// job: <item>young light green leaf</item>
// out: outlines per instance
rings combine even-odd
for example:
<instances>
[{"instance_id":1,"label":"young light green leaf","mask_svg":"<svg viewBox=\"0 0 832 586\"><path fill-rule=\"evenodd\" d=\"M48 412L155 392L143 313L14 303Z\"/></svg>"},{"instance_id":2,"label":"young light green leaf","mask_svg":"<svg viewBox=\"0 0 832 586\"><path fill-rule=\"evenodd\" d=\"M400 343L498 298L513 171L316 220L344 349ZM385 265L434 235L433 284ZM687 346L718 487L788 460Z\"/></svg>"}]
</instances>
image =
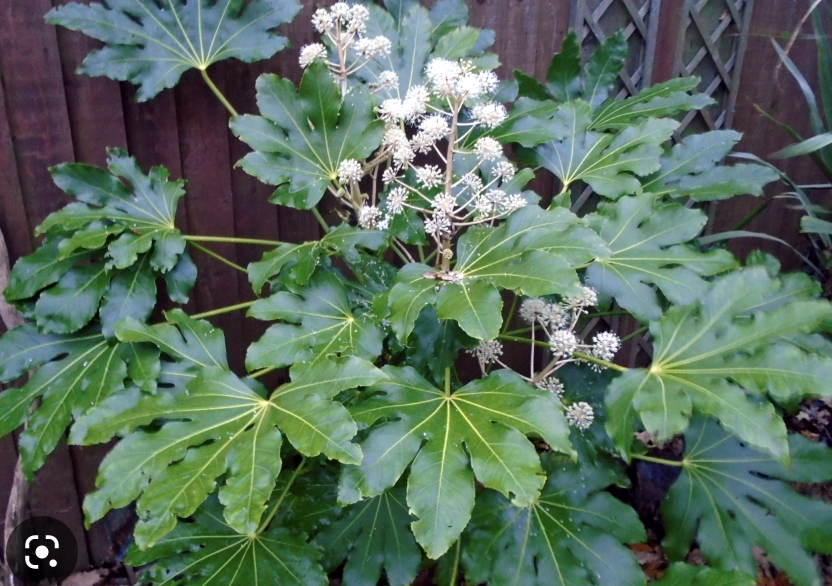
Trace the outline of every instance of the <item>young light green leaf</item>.
<instances>
[{"instance_id":1,"label":"young light green leaf","mask_svg":"<svg viewBox=\"0 0 832 586\"><path fill-rule=\"evenodd\" d=\"M105 47L89 54L79 69L80 73L134 83L141 86L137 94L137 101L146 101L164 89L175 86L184 72L192 68L203 71L216 62L233 57L245 62L251 62L271 57L287 45L287 39L273 32L277 27L292 20L302 6L295 0L256 0L246 4L241 0L165 0L162 4L149 0L109 0L105 3L80 4L72 3L55 8L46 15L47 23L78 30L105 43Z\"/></svg>"},{"instance_id":2,"label":"young light green leaf","mask_svg":"<svg viewBox=\"0 0 832 586\"><path fill-rule=\"evenodd\" d=\"M701 231L707 222L707 216L701 210L688 208L679 204L660 201L655 194L645 193L639 196L625 197L615 202L601 202L598 213L588 216L589 222L607 243L613 252L609 257L596 260L587 268L586 283L599 291L614 298L621 307L631 312L642 321L660 319L662 312L655 290L650 285L656 285L667 299L677 305L688 305L697 301L708 288L708 283L702 278L731 270L739 265L728 250L717 249L703 254L689 244Z\"/></svg>"},{"instance_id":3,"label":"young light green leaf","mask_svg":"<svg viewBox=\"0 0 832 586\"><path fill-rule=\"evenodd\" d=\"M524 162L534 165L541 165L553 172L562 182L565 190L573 183L580 180L590 185L594 191L611 199L617 199L624 195L641 193L642 185L638 178L659 171L662 152L661 144L670 138L679 123L670 119L648 118L617 133L605 133L592 130L592 112L588 103L579 100L562 105L555 113L552 123L556 138L531 150L519 149L518 154Z\"/></svg>"},{"instance_id":4,"label":"young light green leaf","mask_svg":"<svg viewBox=\"0 0 832 586\"><path fill-rule=\"evenodd\" d=\"M221 507L216 497L210 497L194 514L195 522L179 522L170 534L162 538L153 546L145 550L133 545L128 552L125 562L137 567L144 566L140 580L158 586L206 586L220 583L226 586L327 586L328 580L319 563L321 551L307 542L305 534L274 524L264 531L250 534L240 534L223 520Z\"/></svg>"},{"instance_id":5,"label":"young light green leaf","mask_svg":"<svg viewBox=\"0 0 832 586\"><path fill-rule=\"evenodd\" d=\"M279 186L270 201L299 209L309 209L319 202L329 183L336 180L340 163L347 159L363 160L379 147L385 123L375 119L367 90L362 87L354 88L342 104L339 90L325 65L317 62L306 69L297 92L292 82L271 74L263 74L257 81L257 101L262 116L245 115L234 117L231 122L231 131L256 151L245 156L238 164L248 173L269 184Z\"/></svg>"},{"instance_id":6,"label":"young light green leaf","mask_svg":"<svg viewBox=\"0 0 832 586\"><path fill-rule=\"evenodd\" d=\"M662 515L669 530L662 544L672 561L686 557L694 538L709 564L723 571L738 571L754 577L758 572L753 546L761 547L776 566L785 572L796 586L819 586L821 582L815 561L809 552L832 554L832 507L822 501L799 495L788 482L820 482L832 478L832 449L798 435L789 436L790 465L786 466L767 455L752 449L714 422L699 420L691 424L685 435L687 448L680 477L673 485L662 507Z\"/></svg>"},{"instance_id":7,"label":"young light green leaf","mask_svg":"<svg viewBox=\"0 0 832 586\"><path fill-rule=\"evenodd\" d=\"M279 320L283 322L270 327L261 339L250 345L247 354L246 363L249 370L267 367L283 367L298 362L307 362L314 364L332 354L354 355L373 360L382 352L381 334L370 318L357 312L352 306L345 287L334 273L318 272L312 278L307 286L299 289L297 295L282 291L268 298L257 301L250 309L249 315L262 320Z\"/></svg>"},{"instance_id":8,"label":"young light green leaf","mask_svg":"<svg viewBox=\"0 0 832 586\"><path fill-rule=\"evenodd\" d=\"M635 557L624 544L646 540L645 532L634 510L603 490L610 485L622 482L623 476L613 461L607 460L601 465L576 464L563 457L545 457L544 466L549 476L540 496L528 506L519 507L494 491L483 491L478 496L471 523L463 537L462 562L467 580L472 583L487 583L492 586L569 586L581 584L600 586L642 586L647 582Z\"/></svg>"},{"instance_id":9,"label":"young light green leaf","mask_svg":"<svg viewBox=\"0 0 832 586\"><path fill-rule=\"evenodd\" d=\"M743 440L785 462L789 457L785 425L769 401L758 399L764 390L783 397L826 394L827 383L832 373L832 360L805 351L793 338L817 330L832 314L832 306L826 301L796 299L784 305L767 308L769 302L790 294L780 281L770 277L764 268L753 268L729 274L716 280L698 303L685 307L673 307L659 320L651 322L650 329L654 339L654 358L650 369L630 370L611 384L607 398L609 416L607 428L623 455L628 456L636 413L646 428L663 440L685 430L692 411L716 418Z\"/></svg>"},{"instance_id":10,"label":"young light green leaf","mask_svg":"<svg viewBox=\"0 0 832 586\"><path fill-rule=\"evenodd\" d=\"M129 391L113 397L81 419L73 439L83 444L103 442L116 435L126 436L107 456L100 467L96 491L86 496L84 507L90 522L98 519L110 509L124 506L136 498L140 519L134 534L141 547L152 545L176 526L176 518L191 515L214 490L218 476L226 475L219 493L227 523L241 533L255 532L280 469L281 430L298 450L308 456L324 455L353 465L361 461L361 449L350 441L358 429L345 408L331 398L342 391L379 382L385 376L369 362L353 357L340 361L323 361L307 369L293 371L293 381L277 388L267 399L264 387L254 381L248 385L226 370L215 366L203 368L187 388L145 397ZM151 432L136 428L157 421L161 429Z\"/></svg>"},{"instance_id":11,"label":"young light green leaf","mask_svg":"<svg viewBox=\"0 0 832 586\"><path fill-rule=\"evenodd\" d=\"M399 368L387 366L383 369L389 379L372 387L369 398L349 410L360 424L369 426L383 418L387 420L371 428L361 445L365 455L361 464L343 467L339 500L348 503L378 495L395 484L409 465L407 504L418 518L412 525L414 535L432 559L441 556L459 536L468 522L474 502L474 479L508 496L519 506L525 506L537 497L545 479L534 447L523 435L532 434L541 437L555 450L572 453L566 421L555 402L511 371L502 370L450 394L439 391L409 367Z\"/></svg>"},{"instance_id":12,"label":"young light green leaf","mask_svg":"<svg viewBox=\"0 0 832 586\"><path fill-rule=\"evenodd\" d=\"M406 491L402 488L393 488L377 496L345 508L343 518L326 527L313 541L324 548L323 566L331 571L347 560L343 572L343 582L345 586L374 586L378 584L383 572L390 586L408 586L414 582L423 556L409 528L411 520L406 501Z\"/></svg>"},{"instance_id":13,"label":"young light green leaf","mask_svg":"<svg viewBox=\"0 0 832 586\"><path fill-rule=\"evenodd\" d=\"M741 133L728 130L721 130L688 136L662 156L660 170L645 181L643 185L644 190L661 195L668 195L672 197L689 197L699 201L720 200L743 194L761 195L764 186L778 179L777 172L763 165L745 164L730 166L718 165L741 138Z\"/></svg>"}]
</instances>

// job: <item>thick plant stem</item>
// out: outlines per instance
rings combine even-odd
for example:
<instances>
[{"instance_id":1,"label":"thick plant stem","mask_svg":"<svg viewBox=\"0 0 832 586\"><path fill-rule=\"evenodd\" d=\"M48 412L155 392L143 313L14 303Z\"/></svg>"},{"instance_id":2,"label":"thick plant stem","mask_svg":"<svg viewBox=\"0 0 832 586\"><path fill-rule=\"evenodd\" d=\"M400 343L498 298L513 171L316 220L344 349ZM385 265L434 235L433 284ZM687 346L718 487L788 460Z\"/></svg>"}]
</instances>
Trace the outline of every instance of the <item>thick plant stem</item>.
<instances>
[{"instance_id":1,"label":"thick plant stem","mask_svg":"<svg viewBox=\"0 0 832 586\"><path fill-rule=\"evenodd\" d=\"M186 235L182 237L187 241L192 242L209 242L224 243L245 244L269 246L279 246L283 244L283 242L270 240L233 237L213 236L206 236Z\"/></svg>"},{"instance_id":2,"label":"thick plant stem","mask_svg":"<svg viewBox=\"0 0 832 586\"><path fill-rule=\"evenodd\" d=\"M235 269L244 273L248 274L248 271L244 268L205 247L202 246L195 242L191 241L190 244L194 247L206 254Z\"/></svg>"},{"instance_id":3,"label":"thick plant stem","mask_svg":"<svg viewBox=\"0 0 832 586\"><path fill-rule=\"evenodd\" d=\"M687 462L685 460L679 461L662 459L649 456L645 455L636 454L632 454L630 458L658 464L677 467L683 467L687 466Z\"/></svg>"},{"instance_id":4,"label":"thick plant stem","mask_svg":"<svg viewBox=\"0 0 832 586\"><path fill-rule=\"evenodd\" d=\"M270 522L271 522L278 511L289 490L298 476L306 461L305 455L298 466L294 471L281 494L273 509L261 524L256 533L259 534L266 530Z\"/></svg>"},{"instance_id":5,"label":"thick plant stem","mask_svg":"<svg viewBox=\"0 0 832 586\"><path fill-rule=\"evenodd\" d=\"M446 366L445 373L445 395L450 397L451 393L451 368Z\"/></svg>"},{"instance_id":6,"label":"thick plant stem","mask_svg":"<svg viewBox=\"0 0 832 586\"><path fill-rule=\"evenodd\" d=\"M311 210L313 214L319 223L322 227L325 233L327 233L331 230L329 226L319 211L316 207L312 207Z\"/></svg>"},{"instance_id":7,"label":"thick plant stem","mask_svg":"<svg viewBox=\"0 0 832 586\"><path fill-rule=\"evenodd\" d=\"M621 343L623 343L637 336L646 332L649 328L645 326L645 327L640 328L629 334L621 339Z\"/></svg>"},{"instance_id":8,"label":"thick plant stem","mask_svg":"<svg viewBox=\"0 0 832 586\"><path fill-rule=\"evenodd\" d=\"M191 315L191 319L203 319L236 311L241 309L245 309L253 305L256 301L250 301L242 303L224 307L202 313Z\"/></svg>"},{"instance_id":9,"label":"thick plant stem","mask_svg":"<svg viewBox=\"0 0 832 586\"><path fill-rule=\"evenodd\" d=\"M201 74L205 82L209 88L230 113L233 116L238 116L238 112L233 107L226 98L209 77L206 69L201 69Z\"/></svg>"}]
</instances>

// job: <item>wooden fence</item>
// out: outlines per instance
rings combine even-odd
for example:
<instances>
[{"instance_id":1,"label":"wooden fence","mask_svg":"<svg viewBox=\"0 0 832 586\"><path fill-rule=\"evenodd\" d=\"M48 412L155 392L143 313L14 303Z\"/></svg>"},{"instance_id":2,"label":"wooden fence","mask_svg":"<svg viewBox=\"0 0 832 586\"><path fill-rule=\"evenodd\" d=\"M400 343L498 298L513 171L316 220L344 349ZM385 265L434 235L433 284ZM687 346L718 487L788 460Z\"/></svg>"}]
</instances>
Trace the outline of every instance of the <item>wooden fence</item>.
<instances>
[{"instance_id":1,"label":"wooden fence","mask_svg":"<svg viewBox=\"0 0 832 586\"><path fill-rule=\"evenodd\" d=\"M43 14L67 0L3 0L0 4L0 227L5 235L12 261L34 249L34 228L49 214L67 203L67 198L51 182L47 167L67 160L103 165L107 146L127 148L145 169L154 165L166 165L174 178L186 177L188 194L176 220L186 232L299 241L318 237L318 225L310 213L276 208L266 201L271 190L232 166L248 149L227 131L227 112L204 87L195 70L186 74L177 89L165 91L149 103L136 104L134 87L105 79L77 76L74 69L97 43L77 33L44 25ZM473 25L496 30L503 78L517 68L541 78L570 26L578 30L586 52L617 30L624 29L630 40L631 54L621 75L620 93L625 96L644 86L686 73L702 76L700 90L716 97L716 105L683 121L692 131L732 127L747 133L740 147L764 157L790 142L785 133L756 113L756 103L808 136L808 117L795 85L784 71L776 82L771 76L777 59L769 38L784 38L807 8L805 0L737 0L468 0ZM30 512L50 515L66 521L79 538L79 569L113 563L126 541L126 514L112 513L85 532L79 502L93 486L95 470L107 447L79 448L61 446L50 457L32 487ZM295 47L254 66L223 62L212 69L212 76L240 112L255 112L254 81L265 70L298 80L297 49L314 39L309 21L316 2L304 0L305 9L285 31ZM199 311L249 300L253 296L246 280L232 269L196 252L200 280L189 310ZM233 313L214 320L226 333L232 367L241 368L246 345L262 333L264 326ZM778 200L748 226L800 244L797 229L799 215ZM721 205L711 228L716 231L729 229L759 203L751 197ZM0 439L0 511L7 499L17 454L13 438ZM812 83L816 83L813 41L800 39L791 56ZM241 265L257 259L262 251L226 244L217 251ZM818 180L810 162L797 159L782 164L785 170L804 183ZM800 264L785 251L763 242L761 246L779 254L787 267ZM553 176L537 178L534 187L543 193L554 189Z\"/></svg>"}]
</instances>

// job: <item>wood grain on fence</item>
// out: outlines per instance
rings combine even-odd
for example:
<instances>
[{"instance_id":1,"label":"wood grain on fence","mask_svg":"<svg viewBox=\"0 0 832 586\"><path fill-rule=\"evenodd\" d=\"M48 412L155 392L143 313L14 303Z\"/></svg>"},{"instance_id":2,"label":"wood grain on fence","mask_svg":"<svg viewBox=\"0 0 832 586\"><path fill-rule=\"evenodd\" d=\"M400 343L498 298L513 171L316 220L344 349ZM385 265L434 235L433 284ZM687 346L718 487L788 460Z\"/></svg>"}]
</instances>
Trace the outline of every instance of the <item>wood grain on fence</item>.
<instances>
[{"instance_id":1,"label":"wood grain on fence","mask_svg":"<svg viewBox=\"0 0 832 586\"><path fill-rule=\"evenodd\" d=\"M31 251L35 243L34 227L68 200L50 181L48 167L68 160L103 165L106 146L127 148L145 170L154 165L165 165L173 178L186 178L188 188L177 219L183 230L213 235L258 237L297 242L318 237L319 228L311 213L275 207L266 202L271 189L232 166L248 149L227 131L227 115L192 70L174 90L166 90L149 103L136 104L134 87L101 78L87 78L73 73L87 52L98 43L74 32L45 25L42 17L48 10L69 0L5 0L0 6L0 228L5 232L12 261ZM637 85L650 77L657 82L678 75L678 39L688 25L684 12L691 0L468 0L473 25L496 30L496 50L502 61L498 74L507 78L517 68L541 78L574 17L574 7L582 7L588 39L613 32L617 26L629 27L641 44L642 70L633 69L629 82ZM769 75L776 61L768 37L782 35L805 9L806 0L756 0L745 64L738 86L734 127L749 133L741 146L764 157L787 142L787 136L754 113L757 102L803 132L807 117L785 72L774 85ZM62 444L50 457L32 490L32 511L59 517L83 534L80 500L93 486L94 471L105 450L70 448ZM212 67L211 74L240 112L255 112L254 81L261 72L274 72L298 81L297 50L314 39L309 19L316 2L304 0L304 10L285 31L294 46L271 60L251 66L229 61ZM201 277L189 309L199 311L249 300L253 297L244 275L198 252L193 253ZM112 560L118 554L114 535L121 530L121 519L110 516L92 527L80 544L79 568ZM215 318L226 333L231 363L240 369L247 344L261 334L264 326L235 313ZM768 210L749 226L794 241L796 214L779 205ZM758 202L745 201L721 206L715 229L727 229ZM215 250L242 265L258 258L263 249L219 244ZM11 480L6 473L9 458L16 457L13 444L0 440L0 500L6 498ZM814 48L809 42L799 41L791 55L801 69L812 74ZM807 176L811 163L797 159L785 165L790 174ZM544 174L533 185L544 194L556 187L553 176ZM708 0L712 6L737 0ZM586 15L607 20L587 22ZM723 8L733 18L730 6Z\"/></svg>"}]
</instances>

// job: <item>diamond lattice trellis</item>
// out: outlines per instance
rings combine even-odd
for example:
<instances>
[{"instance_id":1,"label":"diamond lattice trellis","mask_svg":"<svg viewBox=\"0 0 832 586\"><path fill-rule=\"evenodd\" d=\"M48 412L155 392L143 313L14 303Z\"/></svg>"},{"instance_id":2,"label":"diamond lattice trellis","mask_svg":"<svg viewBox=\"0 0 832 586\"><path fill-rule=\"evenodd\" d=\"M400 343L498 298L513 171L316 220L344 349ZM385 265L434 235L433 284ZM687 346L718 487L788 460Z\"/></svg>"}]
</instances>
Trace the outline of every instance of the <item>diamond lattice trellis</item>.
<instances>
[{"instance_id":1,"label":"diamond lattice trellis","mask_svg":"<svg viewBox=\"0 0 832 586\"><path fill-rule=\"evenodd\" d=\"M622 29L629 43L629 54L624 68L619 77L618 98L634 94L640 89L650 85L658 30L660 0L573 0L571 18L571 27L578 32L584 56L588 55L605 39Z\"/></svg>"},{"instance_id":2,"label":"diamond lattice trellis","mask_svg":"<svg viewBox=\"0 0 832 586\"><path fill-rule=\"evenodd\" d=\"M698 112L692 112L683 119L678 135L688 132L698 132L730 127L736 101L742 62L745 49L752 8L752 0L685 0L682 33L679 37L679 45L676 52L676 74L681 76L696 75L702 79L698 89L714 98L715 104Z\"/></svg>"}]
</instances>

